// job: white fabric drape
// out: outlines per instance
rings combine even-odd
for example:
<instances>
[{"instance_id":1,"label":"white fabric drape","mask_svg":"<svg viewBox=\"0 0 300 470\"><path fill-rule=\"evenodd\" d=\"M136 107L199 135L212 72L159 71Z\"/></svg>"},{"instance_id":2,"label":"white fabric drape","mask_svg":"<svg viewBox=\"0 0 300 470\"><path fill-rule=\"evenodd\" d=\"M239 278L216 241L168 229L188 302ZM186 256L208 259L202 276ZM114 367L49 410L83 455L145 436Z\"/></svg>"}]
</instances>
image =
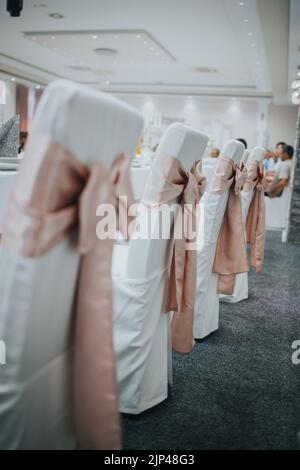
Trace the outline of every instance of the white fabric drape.
<instances>
[{"instance_id":1,"label":"white fabric drape","mask_svg":"<svg viewBox=\"0 0 300 470\"><path fill-rule=\"evenodd\" d=\"M169 326L169 315L163 312L165 290L167 278L167 269L156 272L153 276L143 279L129 279L119 276L113 276L114 290L114 336L115 348L118 360L118 376L120 399L120 411L127 413L137 414L159 403L167 398L167 385L169 346L167 341ZM153 377L152 370L156 370Z\"/></svg>"},{"instance_id":2,"label":"white fabric drape","mask_svg":"<svg viewBox=\"0 0 300 470\"><path fill-rule=\"evenodd\" d=\"M218 274L212 272L216 248L218 237L227 203L229 191L225 191L223 194L217 194L205 193L200 204L200 225L198 237L197 270L197 284L195 310L194 332L195 338L202 338L206 336L217 329L219 325L219 298L217 294Z\"/></svg>"}]
</instances>

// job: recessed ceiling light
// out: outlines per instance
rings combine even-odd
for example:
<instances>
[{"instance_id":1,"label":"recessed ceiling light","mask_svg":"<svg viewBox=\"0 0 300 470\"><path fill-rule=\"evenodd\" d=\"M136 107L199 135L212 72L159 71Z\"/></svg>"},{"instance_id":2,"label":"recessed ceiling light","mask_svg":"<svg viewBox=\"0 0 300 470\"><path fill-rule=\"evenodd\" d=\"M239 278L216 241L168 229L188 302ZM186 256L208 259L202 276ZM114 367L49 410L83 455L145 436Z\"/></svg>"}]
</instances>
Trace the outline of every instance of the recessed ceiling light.
<instances>
[{"instance_id":1,"label":"recessed ceiling light","mask_svg":"<svg viewBox=\"0 0 300 470\"><path fill-rule=\"evenodd\" d=\"M252 32L248 32L248 36L252 36L254 34Z\"/></svg>"},{"instance_id":2,"label":"recessed ceiling light","mask_svg":"<svg viewBox=\"0 0 300 470\"><path fill-rule=\"evenodd\" d=\"M15 77L11 77L11 81L14 82L16 80Z\"/></svg>"},{"instance_id":3,"label":"recessed ceiling light","mask_svg":"<svg viewBox=\"0 0 300 470\"><path fill-rule=\"evenodd\" d=\"M300 72L299 73L298 71L297 76L300 76Z\"/></svg>"},{"instance_id":4,"label":"recessed ceiling light","mask_svg":"<svg viewBox=\"0 0 300 470\"><path fill-rule=\"evenodd\" d=\"M54 40L57 38L55 36L51 36L51 39Z\"/></svg>"},{"instance_id":5,"label":"recessed ceiling light","mask_svg":"<svg viewBox=\"0 0 300 470\"><path fill-rule=\"evenodd\" d=\"M141 37L140 33L139 35L138 33L136 36L137 39L140 39Z\"/></svg>"},{"instance_id":6,"label":"recessed ceiling light","mask_svg":"<svg viewBox=\"0 0 300 470\"><path fill-rule=\"evenodd\" d=\"M239 3L240 6L244 6L245 2L241 1Z\"/></svg>"},{"instance_id":7,"label":"recessed ceiling light","mask_svg":"<svg viewBox=\"0 0 300 470\"><path fill-rule=\"evenodd\" d=\"M59 13L49 13L51 14L47 15L53 19L60 19L64 18L64 15L63 15Z\"/></svg>"},{"instance_id":8,"label":"recessed ceiling light","mask_svg":"<svg viewBox=\"0 0 300 470\"><path fill-rule=\"evenodd\" d=\"M36 85L36 89L40 89L42 87L40 85Z\"/></svg>"},{"instance_id":9,"label":"recessed ceiling light","mask_svg":"<svg viewBox=\"0 0 300 470\"><path fill-rule=\"evenodd\" d=\"M92 35L92 39L97 39L99 37L96 35Z\"/></svg>"},{"instance_id":10,"label":"recessed ceiling light","mask_svg":"<svg viewBox=\"0 0 300 470\"><path fill-rule=\"evenodd\" d=\"M111 84L110 80L106 80L105 83L105 85L110 85Z\"/></svg>"},{"instance_id":11,"label":"recessed ceiling light","mask_svg":"<svg viewBox=\"0 0 300 470\"><path fill-rule=\"evenodd\" d=\"M98 55L109 56L113 56L118 54L118 51L116 49L108 48L97 48L93 51Z\"/></svg>"},{"instance_id":12,"label":"recessed ceiling light","mask_svg":"<svg viewBox=\"0 0 300 470\"><path fill-rule=\"evenodd\" d=\"M91 70L90 67L83 65L82 65L75 64L67 67L71 69L72 70L82 72L90 71Z\"/></svg>"},{"instance_id":13,"label":"recessed ceiling light","mask_svg":"<svg viewBox=\"0 0 300 470\"><path fill-rule=\"evenodd\" d=\"M255 43L252 43L251 46L254 47L255 47Z\"/></svg>"},{"instance_id":14,"label":"recessed ceiling light","mask_svg":"<svg viewBox=\"0 0 300 470\"><path fill-rule=\"evenodd\" d=\"M217 73L218 71L215 67L203 66L195 66L197 67L193 67L193 71L199 73Z\"/></svg>"},{"instance_id":15,"label":"recessed ceiling light","mask_svg":"<svg viewBox=\"0 0 300 470\"><path fill-rule=\"evenodd\" d=\"M249 21L246 17L244 20L245 24L246 23Z\"/></svg>"}]
</instances>

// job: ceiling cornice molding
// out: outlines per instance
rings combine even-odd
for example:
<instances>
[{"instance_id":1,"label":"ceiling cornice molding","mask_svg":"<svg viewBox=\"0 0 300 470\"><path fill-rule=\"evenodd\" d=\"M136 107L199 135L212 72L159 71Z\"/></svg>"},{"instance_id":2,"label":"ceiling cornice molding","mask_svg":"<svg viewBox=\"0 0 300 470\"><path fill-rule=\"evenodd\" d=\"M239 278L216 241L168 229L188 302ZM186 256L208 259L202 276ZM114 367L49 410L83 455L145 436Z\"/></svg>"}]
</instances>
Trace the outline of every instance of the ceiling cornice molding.
<instances>
[{"instance_id":1,"label":"ceiling cornice molding","mask_svg":"<svg viewBox=\"0 0 300 470\"><path fill-rule=\"evenodd\" d=\"M273 95L268 93L258 94L252 94L232 93L209 91L205 91L205 90L197 92L182 91L150 90L131 90L119 89L115 88L113 89L108 87L104 88L102 86L101 91L107 92L112 94L125 95L130 95L143 96L147 95L156 96L166 96L170 97L181 96L186 97L190 96L194 97L213 98L217 99L224 98L233 98L249 100L266 100L272 103L273 99Z\"/></svg>"},{"instance_id":2,"label":"ceiling cornice molding","mask_svg":"<svg viewBox=\"0 0 300 470\"><path fill-rule=\"evenodd\" d=\"M0 68L8 73L13 73L21 78L25 78L31 81L33 74L36 78L34 79L41 82L43 81L45 84L54 78L60 79L65 77L60 74L54 73L47 69L31 64L27 62L0 52ZM15 72L11 72L11 70L15 70ZM26 67L26 69L23 68Z\"/></svg>"}]
</instances>

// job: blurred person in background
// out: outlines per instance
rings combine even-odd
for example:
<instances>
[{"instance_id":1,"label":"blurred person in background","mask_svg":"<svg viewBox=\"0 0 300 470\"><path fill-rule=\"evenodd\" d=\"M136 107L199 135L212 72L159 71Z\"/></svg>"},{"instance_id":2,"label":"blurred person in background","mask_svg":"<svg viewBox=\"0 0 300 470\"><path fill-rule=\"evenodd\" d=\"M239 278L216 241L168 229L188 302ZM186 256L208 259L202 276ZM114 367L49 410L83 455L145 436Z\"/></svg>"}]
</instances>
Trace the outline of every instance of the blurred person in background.
<instances>
[{"instance_id":1,"label":"blurred person in background","mask_svg":"<svg viewBox=\"0 0 300 470\"><path fill-rule=\"evenodd\" d=\"M210 153L210 157L213 158L218 158L220 154L220 150L217 148L213 148Z\"/></svg>"},{"instance_id":2,"label":"blurred person in background","mask_svg":"<svg viewBox=\"0 0 300 470\"><path fill-rule=\"evenodd\" d=\"M26 142L28 136L28 132L20 132L19 137L19 145L18 152L19 156L24 154L24 150Z\"/></svg>"},{"instance_id":3,"label":"blurred person in background","mask_svg":"<svg viewBox=\"0 0 300 470\"><path fill-rule=\"evenodd\" d=\"M269 171L270 163L272 163L273 156L273 152L269 149L266 149L265 153L264 154L263 167L266 172Z\"/></svg>"},{"instance_id":4,"label":"blurred person in background","mask_svg":"<svg viewBox=\"0 0 300 470\"><path fill-rule=\"evenodd\" d=\"M245 147L246 150L248 146L247 144L247 141L246 140L242 138L237 138L239 139L234 139L242 143Z\"/></svg>"},{"instance_id":5,"label":"blurred person in background","mask_svg":"<svg viewBox=\"0 0 300 470\"><path fill-rule=\"evenodd\" d=\"M275 149L268 161L267 168L265 171L265 174L267 182L267 186L265 194L268 195L270 194L270 191L273 187L275 183L280 170L281 162L282 164L282 159L281 159L283 152L284 147L285 149L286 143L284 142L278 142L275 147Z\"/></svg>"},{"instance_id":6,"label":"blurred person in background","mask_svg":"<svg viewBox=\"0 0 300 470\"><path fill-rule=\"evenodd\" d=\"M279 171L281 163L281 158L283 153L284 147L285 149L286 143L284 142L279 142L278 144L277 142L272 158L270 161L268 171L274 171L276 174L277 175Z\"/></svg>"},{"instance_id":7,"label":"blurred person in background","mask_svg":"<svg viewBox=\"0 0 300 470\"><path fill-rule=\"evenodd\" d=\"M290 180L292 171L292 160L294 152L294 148L290 145L286 145L281 152L281 162L279 170L276 178L273 183L268 192L268 196L273 198L274 197L280 197L282 194L284 189L288 184Z\"/></svg>"}]
</instances>

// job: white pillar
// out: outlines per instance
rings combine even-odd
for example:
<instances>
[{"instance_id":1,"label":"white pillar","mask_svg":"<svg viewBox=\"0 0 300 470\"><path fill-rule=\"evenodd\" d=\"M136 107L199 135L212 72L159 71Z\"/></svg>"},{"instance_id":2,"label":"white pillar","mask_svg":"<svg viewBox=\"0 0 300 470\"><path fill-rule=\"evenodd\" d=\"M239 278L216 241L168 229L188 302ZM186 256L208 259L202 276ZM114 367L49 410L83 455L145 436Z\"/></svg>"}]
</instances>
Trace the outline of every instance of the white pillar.
<instances>
[{"instance_id":1,"label":"white pillar","mask_svg":"<svg viewBox=\"0 0 300 470\"><path fill-rule=\"evenodd\" d=\"M256 135L257 133L256 144L257 146L261 146L268 147L269 139L268 124L269 112L269 108L270 100L266 99L265 99L258 100L257 125L257 130Z\"/></svg>"}]
</instances>

